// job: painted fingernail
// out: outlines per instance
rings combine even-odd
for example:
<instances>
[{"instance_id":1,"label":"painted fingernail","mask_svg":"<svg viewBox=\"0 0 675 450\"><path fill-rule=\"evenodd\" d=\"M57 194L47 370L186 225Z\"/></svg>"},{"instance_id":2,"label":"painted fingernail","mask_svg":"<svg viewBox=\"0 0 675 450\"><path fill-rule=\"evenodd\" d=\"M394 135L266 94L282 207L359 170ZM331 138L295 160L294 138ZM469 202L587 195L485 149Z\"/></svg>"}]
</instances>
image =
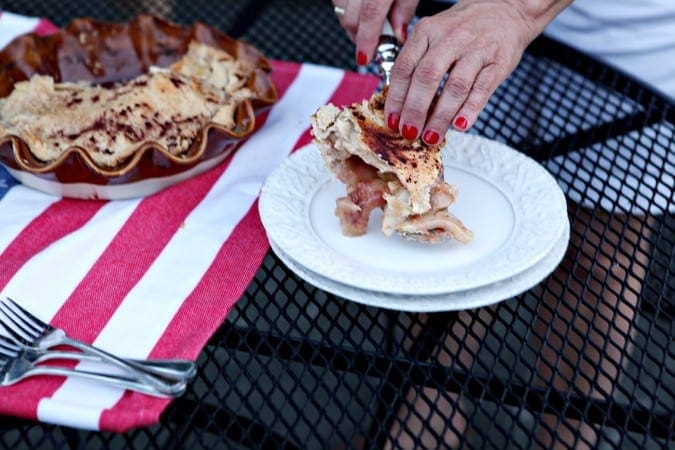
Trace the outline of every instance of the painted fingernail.
<instances>
[{"instance_id":1,"label":"painted fingernail","mask_svg":"<svg viewBox=\"0 0 675 450\"><path fill-rule=\"evenodd\" d=\"M407 139L409 140L413 140L417 138L418 133L418 129L414 126L409 124L404 124L402 128L402 136Z\"/></svg>"},{"instance_id":2,"label":"painted fingernail","mask_svg":"<svg viewBox=\"0 0 675 450\"><path fill-rule=\"evenodd\" d=\"M398 130L399 126L400 118L399 114L395 113L390 113L387 119L387 123L388 127L392 130Z\"/></svg>"},{"instance_id":3,"label":"painted fingernail","mask_svg":"<svg viewBox=\"0 0 675 450\"><path fill-rule=\"evenodd\" d=\"M359 66L365 66L367 63L367 57L365 53L361 51L358 51L357 53L357 57L356 61Z\"/></svg>"},{"instance_id":4,"label":"painted fingernail","mask_svg":"<svg viewBox=\"0 0 675 450\"><path fill-rule=\"evenodd\" d=\"M459 116L455 119L454 123L454 127L459 130L464 131L462 130L466 130L468 123L467 119L463 116Z\"/></svg>"},{"instance_id":5,"label":"painted fingernail","mask_svg":"<svg viewBox=\"0 0 675 450\"><path fill-rule=\"evenodd\" d=\"M429 145L434 145L438 143L440 139L440 135L437 131L433 130L426 130L423 134L422 138L424 142L428 144Z\"/></svg>"},{"instance_id":6,"label":"painted fingernail","mask_svg":"<svg viewBox=\"0 0 675 450\"><path fill-rule=\"evenodd\" d=\"M404 23L402 26L402 31L401 36L402 34L403 41L405 41L407 40L408 28L408 23Z\"/></svg>"}]
</instances>

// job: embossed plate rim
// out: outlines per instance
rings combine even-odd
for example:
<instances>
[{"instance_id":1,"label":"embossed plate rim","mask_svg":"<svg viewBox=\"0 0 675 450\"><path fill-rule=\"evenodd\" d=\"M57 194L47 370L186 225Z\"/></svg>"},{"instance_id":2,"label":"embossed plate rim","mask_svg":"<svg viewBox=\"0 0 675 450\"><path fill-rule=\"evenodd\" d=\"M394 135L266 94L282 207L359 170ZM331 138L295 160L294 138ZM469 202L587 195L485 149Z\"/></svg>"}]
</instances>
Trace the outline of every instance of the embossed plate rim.
<instances>
[{"instance_id":1,"label":"embossed plate rim","mask_svg":"<svg viewBox=\"0 0 675 450\"><path fill-rule=\"evenodd\" d=\"M570 227L568 222L563 233L551 250L540 262L518 274L501 281L472 289L442 294L424 295L417 295L395 294L366 290L353 286L337 282L315 273L299 264L282 251L274 242L270 241L271 249L285 265L300 278L316 287L340 297L369 306L409 312L435 312L464 310L488 306L516 296L531 288L549 275L558 265L566 253L569 241Z\"/></svg>"},{"instance_id":2,"label":"embossed plate rim","mask_svg":"<svg viewBox=\"0 0 675 450\"><path fill-rule=\"evenodd\" d=\"M515 275L535 264L548 254L563 232L567 219L566 200L557 183L544 167L525 155L503 144L479 136L450 132L443 153L445 164L475 173L497 186L512 204L516 218L514 231L507 242L486 260L450 271L428 273L400 274L367 265L340 254L322 241L313 229L309 215L309 209L318 185L332 178L314 144L310 144L297 151L269 176L262 189L259 204L261 219L270 239L291 258L303 266L328 279L367 290L398 294L415 295L446 294L488 285ZM424 251L426 244L420 244L420 251ZM458 186L461 194L466 187Z\"/></svg>"}]
</instances>

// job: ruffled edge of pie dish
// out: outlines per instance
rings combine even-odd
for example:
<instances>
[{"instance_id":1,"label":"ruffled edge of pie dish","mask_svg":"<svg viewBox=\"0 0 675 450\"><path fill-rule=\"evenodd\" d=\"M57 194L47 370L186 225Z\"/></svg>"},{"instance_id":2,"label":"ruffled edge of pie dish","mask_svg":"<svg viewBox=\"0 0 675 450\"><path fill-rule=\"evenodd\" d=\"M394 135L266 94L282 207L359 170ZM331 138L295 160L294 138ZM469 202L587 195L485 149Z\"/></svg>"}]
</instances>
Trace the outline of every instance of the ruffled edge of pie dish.
<instances>
[{"instance_id":1,"label":"ruffled edge of pie dish","mask_svg":"<svg viewBox=\"0 0 675 450\"><path fill-rule=\"evenodd\" d=\"M243 101L236 107L235 126L229 129L211 121L206 124L186 151L174 155L156 141L147 141L140 144L129 158L115 167L108 167L97 164L91 157L86 148L75 146L68 148L54 161L41 161L36 158L25 141L16 135L0 136L0 161L11 168L27 172L46 179L63 183L89 183L99 185L110 185L128 183L150 178L171 176L189 169L204 161L231 151L256 130L258 114L276 102L278 96L269 74L271 67L268 61L255 47L230 37L210 26L200 23L187 27L149 16L139 16L129 22L113 23L93 20L88 18L76 19L55 34L43 37L30 33L17 37L0 52L0 98L9 95L15 83L29 79L34 74L51 75L57 82L80 81L84 80L96 83L110 83L127 80L148 71L149 67L157 65L165 67L179 59L186 51L191 40L225 50L237 59L250 63L255 68L246 85L254 94L252 98ZM122 57L137 57L134 62L144 70L128 71L129 64L119 64L112 68L103 66L100 61L111 61L106 57L112 52L126 52ZM127 44L127 48L110 48L113 42ZM82 42L82 33L87 33L86 47ZM88 66L82 70L83 56Z\"/></svg>"}]
</instances>

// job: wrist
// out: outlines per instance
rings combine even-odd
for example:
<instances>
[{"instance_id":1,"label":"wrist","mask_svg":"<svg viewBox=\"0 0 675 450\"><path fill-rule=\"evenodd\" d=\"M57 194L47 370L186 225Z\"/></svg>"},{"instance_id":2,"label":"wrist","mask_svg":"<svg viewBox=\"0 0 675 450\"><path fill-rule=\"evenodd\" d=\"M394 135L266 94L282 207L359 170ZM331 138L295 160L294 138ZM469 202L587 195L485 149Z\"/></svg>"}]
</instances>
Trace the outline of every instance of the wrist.
<instances>
[{"instance_id":1,"label":"wrist","mask_svg":"<svg viewBox=\"0 0 675 450\"><path fill-rule=\"evenodd\" d=\"M516 12L530 31L529 42L538 36L555 17L574 1L572 0L502 0L512 6Z\"/></svg>"}]
</instances>

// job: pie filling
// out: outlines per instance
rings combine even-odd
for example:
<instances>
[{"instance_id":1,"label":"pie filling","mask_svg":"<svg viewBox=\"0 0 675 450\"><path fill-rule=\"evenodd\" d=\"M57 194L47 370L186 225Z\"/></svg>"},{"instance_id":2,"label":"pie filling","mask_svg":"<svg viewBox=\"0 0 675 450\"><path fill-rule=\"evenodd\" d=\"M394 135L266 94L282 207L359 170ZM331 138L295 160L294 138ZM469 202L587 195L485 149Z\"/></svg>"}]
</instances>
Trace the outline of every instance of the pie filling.
<instances>
[{"instance_id":1,"label":"pie filling","mask_svg":"<svg viewBox=\"0 0 675 450\"><path fill-rule=\"evenodd\" d=\"M464 243L471 241L473 234L455 217L446 210L456 199L457 189L445 182L438 183L431 190L431 208L423 214L404 215L399 212L408 209L409 195L397 178L380 173L357 156L352 156L340 163L337 175L338 179L345 183L347 195L337 199L335 214L339 218L342 232L347 236L365 235L372 211L377 208L383 209L382 230L387 237L396 231L412 239L433 243L454 239Z\"/></svg>"},{"instance_id":2,"label":"pie filling","mask_svg":"<svg viewBox=\"0 0 675 450\"><path fill-rule=\"evenodd\" d=\"M411 141L403 139L384 124L382 94L376 94L369 100L340 109L332 105L323 105L312 117L314 140L321 150L326 165L346 186L346 196L337 199L335 213L339 219L343 235L358 236L365 234L372 211L377 208L382 210L382 231L387 237L396 232L407 238L421 242L436 243L454 239L466 244L473 239L473 234L461 221L447 211L457 198L457 188L444 181L440 150L440 146L428 147L419 140Z\"/></svg>"}]
</instances>

